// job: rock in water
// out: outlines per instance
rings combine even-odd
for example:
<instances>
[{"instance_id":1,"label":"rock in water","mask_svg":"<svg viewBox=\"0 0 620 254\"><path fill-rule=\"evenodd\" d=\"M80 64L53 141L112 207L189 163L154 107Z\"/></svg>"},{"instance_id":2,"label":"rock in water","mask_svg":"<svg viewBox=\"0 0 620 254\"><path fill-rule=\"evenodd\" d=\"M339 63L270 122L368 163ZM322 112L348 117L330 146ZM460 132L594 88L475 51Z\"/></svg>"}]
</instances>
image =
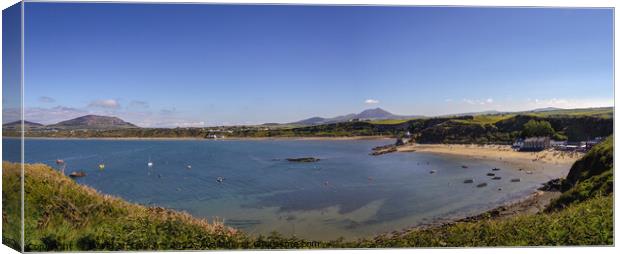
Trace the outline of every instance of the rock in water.
<instances>
[{"instance_id":1,"label":"rock in water","mask_svg":"<svg viewBox=\"0 0 620 254\"><path fill-rule=\"evenodd\" d=\"M320 161L320 159L312 157L303 157L299 158L287 158L287 161L292 162L316 162Z\"/></svg>"}]
</instances>

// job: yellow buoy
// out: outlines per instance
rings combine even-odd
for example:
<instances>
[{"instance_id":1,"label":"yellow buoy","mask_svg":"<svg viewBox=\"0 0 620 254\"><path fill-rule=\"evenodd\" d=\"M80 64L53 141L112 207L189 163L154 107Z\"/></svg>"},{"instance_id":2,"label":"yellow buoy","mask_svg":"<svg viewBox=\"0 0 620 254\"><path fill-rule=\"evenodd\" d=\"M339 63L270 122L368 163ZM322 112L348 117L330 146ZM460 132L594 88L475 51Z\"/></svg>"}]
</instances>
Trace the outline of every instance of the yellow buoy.
<instances>
[{"instance_id":1,"label":"yellow buoy","mask_svg":"<svg viewBox=\"0 0 620 254\"><path fill-rule=\"evenodd\" d=\"M99 164L99 169L102 170L106 167L105 166L104 164Z\"/></svg>"}]
</instances>

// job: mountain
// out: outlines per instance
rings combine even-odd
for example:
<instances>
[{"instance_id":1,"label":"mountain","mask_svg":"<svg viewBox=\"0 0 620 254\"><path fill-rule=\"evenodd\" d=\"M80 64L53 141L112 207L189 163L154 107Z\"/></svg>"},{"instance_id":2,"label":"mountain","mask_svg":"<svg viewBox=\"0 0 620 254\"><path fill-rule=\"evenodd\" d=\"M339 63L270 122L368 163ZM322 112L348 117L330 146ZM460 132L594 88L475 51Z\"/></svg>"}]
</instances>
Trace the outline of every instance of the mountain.
<instances>
[{"instance_id":1,"label":"mountain","mask_svg":"<svg viewBox=\"0 0 620 254\"><path fill-rule=\"evenodd\" d=\"M52 125L48 125L47 128L72 129L113 129L132 128L136 128L139 126L124 121L117 117L91 115L84 116L60 122Z\"/></svg>"},{"instance_id":2,"label":"mountain","mask_svg":"<svg viewBox=\"0 0 620 254\"><path fill-rule=\"evenodd\" d=\"M560 110L565 110L561 108L551 107L547 107L545 108L539 108L528 111L525 112L544 112Z\"/></svg>"},{"instance_id":3,"label":"mountain","mask_svg":"<svg viewBox=\"0 0 620 254\"><path fill-rule=\"evenodd\" d=\"M314 117L306 119L291 123L289 124L300 125L315 125L335 123L351 121L356 119L359 120L375 120L398 119L407 119L421 117L419 116L410 116L396 115L389 112L383 109L379 108L365 110L357 114L353 114L355 113L334 117L332 118Z\"/></svg>"},{"instance_id":4,"label":"mountain","mask_svg":"<svg viewBox=\"0 0 620 254\"><path fill-rule=\"evenodd\" d=\"M43 127L44 125L39 123L27 121L24 121L24 128L28 129L37 128ZM21 120L17 120L19 121L10 122L10 123L3 124L3 128L10 129L14 129L19 128L19 127L21 124Z\"/></svg>"}]
</instances>

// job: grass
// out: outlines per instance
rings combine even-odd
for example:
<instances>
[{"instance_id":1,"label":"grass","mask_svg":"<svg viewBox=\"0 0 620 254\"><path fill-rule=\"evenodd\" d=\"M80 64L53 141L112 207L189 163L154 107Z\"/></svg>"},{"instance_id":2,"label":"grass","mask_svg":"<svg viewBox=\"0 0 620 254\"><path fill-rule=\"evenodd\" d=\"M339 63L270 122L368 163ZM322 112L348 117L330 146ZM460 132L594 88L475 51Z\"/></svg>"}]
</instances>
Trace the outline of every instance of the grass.
<instances>
[{"instance_id":1,"label":"grass","mask_svg":"<svg viewBox=\"0 0 620 254\"><path fill-rule=\"evenodd\" d=\"M382 125L392 125L401 124L412 120L419 119L421 118L411 118L409 119L390 119L378 120L370 121L369 123L373 124Z\"/></svg>"},{"instance_id":2,"label":"grass","mask_svg":"<svg viewBox=\"0 0 620 254\"><path fill-rule=\"evenodd\" d=\"M570 206L558 212L530 215L523 215L505 219L489 219L473 222L462 222L435 228L413 231L390 236L384 236L361 242L358 246L363 247L470 247L493 246L547 246L570 245L613 245L613 198L609 196L605 197L599 196L588 201Z\"/></svg>"},{"instance_id":3,"label":"grass","mask_svg":"<svg viewBox=\"0 0 620 254\"><path fill-rule=\"evenodd\" d=\"M567 177L564 181L563 187L565 191L558 199L553 201L547 209L550 210L557 210L570 204L583 201L595 196L604 196L613 194L613 136L610 136L602 142L594 147L583 157L574 163Z\"/></svg>"},{"instance_id":4,"label":"grass","mask_svg":"<svg viewBox=\"0 0 620 254\"><path fill-rule=\"evenodd\" d=\"M245 236L241 233L218 222L209 222L204 219L195 218L186 213L155 207L146 207L129 203L119 198L102 194L91 188L76 184L73 180L42 164L27 164L25 168L25 251L76 250L137 250L237 248ZM3 189L3 207L11 221L15 221L17 216L12 216L19 208L19 188ZM19 165L3 162L3 185L19 182ZM13 227L3 221L3 238L15 240L20 236L12 231Z\"/></svg>"},{"instance_id":5,"label":"grass","mask_svg":"<svg viewBox=\"0 0 620 254\"><path fill-rule=\"evenodd\" d=\"M593 108L571 109L564 109L548 111L540 112L532 112L527 114L542 117L549 117L568 116L577 117L584 116L597 117L606 119L613 118L613 113L614 107L603 107L599 108Z\"/></svg>"},{"instance_id":6,"label":"grass","mask_svg":"<svg viewBox=\"0 0 620 254\"><path fill-rule=\"evenodd\" d=\"M494 124L502 120L510 118L516 116L513 114L495 114L491 115L477 115L473 116L473 119L456 119L452 121L463 123L472 124Z\"/></svg>"}]
</instances>

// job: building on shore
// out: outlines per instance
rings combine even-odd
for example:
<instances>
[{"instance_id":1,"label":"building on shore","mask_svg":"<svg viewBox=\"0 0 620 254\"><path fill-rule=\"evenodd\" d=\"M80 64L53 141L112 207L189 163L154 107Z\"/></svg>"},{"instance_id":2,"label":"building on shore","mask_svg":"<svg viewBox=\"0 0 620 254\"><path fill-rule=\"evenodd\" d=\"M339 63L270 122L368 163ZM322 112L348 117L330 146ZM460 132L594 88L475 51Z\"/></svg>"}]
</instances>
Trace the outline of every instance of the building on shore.
<instances>
[{"instance_id":1,"label":"building on shore","mask_svg":"<svg viewBox=\"0 0 620 254\"><path fill-rule=\"evenodd\" d=\"M522 146L517 150L521 151L541 151L551 146L551 141L549 137L530 137L525 139L524 138Z\"/></svg>"}]
</instances>

